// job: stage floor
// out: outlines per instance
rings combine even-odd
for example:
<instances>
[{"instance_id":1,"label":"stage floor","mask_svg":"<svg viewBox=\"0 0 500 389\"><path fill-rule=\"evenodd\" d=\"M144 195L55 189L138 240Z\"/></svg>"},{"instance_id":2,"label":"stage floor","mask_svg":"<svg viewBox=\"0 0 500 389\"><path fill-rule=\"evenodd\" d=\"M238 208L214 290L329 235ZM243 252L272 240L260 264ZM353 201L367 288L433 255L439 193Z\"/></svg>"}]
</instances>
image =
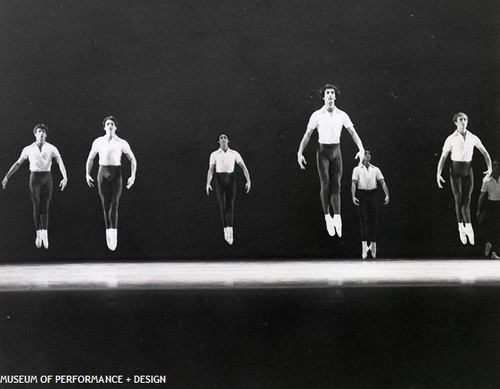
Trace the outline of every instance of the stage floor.
<instances>
[{"instance_id":1,"label":"stage floor","mask_svg":"<svg viewBox=\"0 0 500 389\"><path fill-rule=\"evenodd\" d=\"M112 289L220 289L266 288L367 287L390 286L437 286L470 285L500 285L500 261L488 260L438 260L328 261L290 261L268 262L258 261L234 262L204 262L92 263L66 264L9 265L0 266L0 291L19 290L89 290Z\"/></svg>"}]
</instances>

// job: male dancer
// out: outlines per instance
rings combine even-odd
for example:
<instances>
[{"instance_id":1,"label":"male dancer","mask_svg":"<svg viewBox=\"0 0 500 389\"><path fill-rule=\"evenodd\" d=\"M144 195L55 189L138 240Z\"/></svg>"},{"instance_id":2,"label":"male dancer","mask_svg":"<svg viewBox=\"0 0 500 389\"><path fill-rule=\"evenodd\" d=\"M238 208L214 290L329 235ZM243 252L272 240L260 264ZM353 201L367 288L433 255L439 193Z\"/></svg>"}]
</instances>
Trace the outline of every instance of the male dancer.
<instances>
[{"instance_id":1,"label":"male dancer","mask_svg":"<svg viewBox=\"0 0 500 389\"><path fill-rule=\"evenodd\" d=\"M236 193L236 183L234 173L235 163L239 165L243 171L246 179L245 189L247 194L250 191L251 183L249 172L241 156L237 151L230 149L228 145L229 141L227 134L220 134L218 141L221 148L211 153L209 161L209 167L207 175L206 189L207 195L212 188L210 184L215 170L216 180L216 189L224 231L224 236L228 244L232 245L234 240L233 229L234 209L234 205Z\"/></svg>"},{"instance_id":2,"label":"male dancer","mask_svg":"<svg viewBox=\"0 0 500 389\"><path fill-rule=\"evenodd\" d=\"M480 195L478 200L477 215L478 219L480 219L484 211L484 218L487 242L485 244L485 256L489 256L491 251L491 259L500 259L500 232L500 165L498 161L494 161L492 164L492 172L491 176L483 182Z\"/></svg>"},{"instance_id":3,"label":"male dancer","mask_svg":"<svg viewBox=\"0 0 500 389\"><path fill-rule=\"evenodd\" d=\"M86 164L86 180L89 187L94 187L94 181L91 176L93 161L96 155L99 154L99 168L97 176L99 194L101 199L104 215L107 246L112 251L116 250L117 244L118 208L122 190L121 161L122 154L125 154L131 163L131 174L127 181L126 189L129 189L135 182L137 166L137 161L127 141L118 137L116 133L119 124L113 116L109 116L104 119L102 125L106 134L94 140Z\"/></svg>"},{"instance_id":4,"label":"male dancer","mask_svg":"<svg viewBox=\"0 0 500 389\"><path fill-rule=\"evenodd\" d=\"M471 221L470 204L474 181L471 163L475 146L483 154L487 167L486 175L485 179L491 175L492 167L490 156L478 137L467 130L468 116L464 113L460 112L454 115L453 119L456 129L445 141L438 164L436 178L438 187L442 189L442 183L445 182L441 175L447 157L451 152L450 181L455 203L455 209L460 239L463 244L467 244L467 237L470 244L474 246L474 233Z\"/></svg>"},{"instance_id":5,"label":"male dancer","mask_svg":"<svg viewBox=\"0 0 500 389\"><path fill-rule=\"evenodd\" d=\"M353 168L351 191L353 203L358 206L358 210L360 222L362 243L362 258L366 260L368 251L370 250L373 258L376 258L376 253L377 247L376 242L377 238L378 206L376 196L377 183L378 181L381 185L385 194L384 206L389 203L389 192L383 176L381 170L377 167L371 164L371 151L365 148L365 153L362 165Z\"/></svg>"},{"instance_id":6,"label":"male dancer","mask_svg":"<svg viewBox=\"0 0 500 389\"><path fill-rule=\"evenodd\" d=\"M38 249L43 245L46 250L49 246L48 236L49 206L52 195L52 190L53 182L51 172L52 159L55 159L59 166L60 171L63 178L59 185L62 192L67 184L67 173L61 156L57 148L46 141L48 130L47 126L43 124L37 124L33 130L35 138L35 142L23 149L20 157L12 166L1 183L4 190L10 178L19 168L24 161L28 158L30 166L30 177L29 184L33 206L33 214L36 231L35 245Z\"/></svg>"},{"instance_id":7,"label":"male dancer","mask_svg":"<svg viewBox=\"0 0 500 389\"><path fill-rule=\"evenodd\" d=\"M312 114L301 142L297 154L297 160L301 169L305 169L306 161L302 153L309 142L312 133L316 128L318 132L317 166L320 180L320 196L325 217L327 229L330 236L342 236L342 228L340 200L341 182L343 167L340 146L340 139L342 128L346 127L359 150L355 157L362 161L364 154L363 144L356 131L352 122L347 114L336 107L335 102L340 94L339 90L335 85L327 84L320 91L324 101L324 106Z\"/></svg>"}]
</instances>

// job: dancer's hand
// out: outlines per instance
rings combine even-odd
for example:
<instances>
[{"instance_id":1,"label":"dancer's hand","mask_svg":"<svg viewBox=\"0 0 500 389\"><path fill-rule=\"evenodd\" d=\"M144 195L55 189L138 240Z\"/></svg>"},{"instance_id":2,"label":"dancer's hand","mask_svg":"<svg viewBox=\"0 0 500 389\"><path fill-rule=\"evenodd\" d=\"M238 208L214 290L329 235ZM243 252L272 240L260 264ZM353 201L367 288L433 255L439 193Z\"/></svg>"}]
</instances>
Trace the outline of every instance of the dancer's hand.
<instances>
[{"instance_id":1,"label":"dancer's hand","mask_svg":"<svg viewBox=\"0 0 500 389\"><path fill-rule=\"evenodd\" d=\"M353 195L352 199L353 203L357 206L359 206L359 200L355 197Z\"/></svg>"},{"instance_id":2,"label":"dancer's hand","mask_svg":"<svg viewBox=\"0 0 500 389\"><path fill-rule=\"evenodd\" d=\"M487 170L482 173L486 176L483 178L483 182L487 181L491 176L492 172L492 170L490 169Z\"/></svg>"},{"instance_id":3,"label":"dancer's hand","mask_svg":"<svg viewBox=\"0 0 500 389\"><path fill-rule=\"evenodd\" d=\"M209 191L212 190L213 190L210 184L208 184L207 183L206 188L207 195L209 195Z\"/></svg>"},{"instance_id":4,"label":"dancer's hand","mask_svg":"<svg viewBox=\"0 0 500 389\"><path fill-rule=\"evenodd\" d=\"M301 169L305 169L305 166L303 166L307 164L307 163L304 156L301 154L297 154L298 163L301 168Z\"/></svg>"},{"instance_id":5,"label":"dancer's hand","mask_svg":"<svg viewBox=\"0 0 500 389\"><path fill-rule=\"evenodd\" d=\"M442 183L446 182L442 177L441 175L437 175L436 177L437 181L437 184L439 188L443 188Z\"/></svg>"},{"instance_id":6,"label":"dancer's hand","mask_svg":"<svg viewBox=\"0 0 500 389\"><path fill-rule=\"evenodd\" d=\"M88 186L92 188L93 187L94 187L93 181L94 183L94 181L91 176L87 174L86 177L86 179Z\"/></svg>"},{"instance_id":7,"label":"dancer's hand","mask_svg":"<svg viewBox=\"0 0 500 389\"><path fill-rule=\"evenodd\" d=\"M355 159L358 159L359 157L359 163L361 164L363 161L365 153L365 150L364 149L360 149L355 156Z\"/></svg>"},{"instance_id":8,"label":"dancer's hand","mask_svg":"<svg viewBox=\"0 0 500 389\"><path fill-rule=\"evenodd\" d=\"M135 177L132 177L132 176L128 178L126 188L129 189L133 186L135 181Z\"/></svg>"},{"instance_id":9,"label":"dancer's hand","mask_svg":"<svg viewBox=\"0 0 500 389\"><path fill-rule=\"evenodd\" d=\"M247 181L247 184L246 182L245 187L246 193L250 193L249 192L251 188L251 182L249 181Z\"/></svg>"},{"instance_id":10,"label":"dancer's hand","mask_svg":"<svg viewBox=\"0 0 500 389\"><path fill-rule=\"evenodd\" d=\"M2 187L5 191L8 181L8 179L6 178L4 178L2 182Z\"/></svg>"},{"instance_id":11,"label":"dancer's hand","mask_svg":"<svg viewBox=\"0 0 500 389\"><path fill-rule=\"evenodd\" d=\"M68 179L67 178L63 178L60 183L59 186L61 189L62 192L65 188L67 184Z\"/></svg>"},{"instance_id":12,"label":"dancer's hand","mask_svg":"<svg viewBox=\"0 0 500 389\"><path fill-rule=\"evenodd\" d=\"M389 196L386 196L384 201L384 205L387 205L389 202Z\"/></svg>"}]
</instances>

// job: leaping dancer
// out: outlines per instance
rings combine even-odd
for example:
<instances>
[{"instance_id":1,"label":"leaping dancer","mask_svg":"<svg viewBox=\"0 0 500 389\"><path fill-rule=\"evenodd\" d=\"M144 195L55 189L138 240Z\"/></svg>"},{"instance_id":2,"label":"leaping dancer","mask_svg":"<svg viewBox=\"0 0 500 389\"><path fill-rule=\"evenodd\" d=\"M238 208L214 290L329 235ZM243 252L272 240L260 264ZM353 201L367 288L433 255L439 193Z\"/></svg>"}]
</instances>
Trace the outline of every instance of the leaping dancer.
<instances>
[{"instance_id":1,"label":"leaping dancer","mask_svg":"<svg viewBox=\"0 0 500 389\"><path fill-rule=\"evenodd\" d=\"M340 146L340 139L343 126L347 129L359 150L355 157L362 163L365 154L362 142L356 131L352 122L347 114L336 107L335 102L340 94L339 90L335 85L327 84L319 90L324 101L324 106L312 114L301 142L297 154L298 163L301 169L305 169L306 160L303 155L303 151L309 142L311 135L316 128L318 132L317 165L320 181L320 196L324 213L327 230L330 236L342 236L341 201L341 180L343 171L342 158Z\"/></svg>"},{"instance_id":2,"label":"leaping dancer","mask_svg":"<svg viewBox=\"0 0 500 389\"><path fill-rule=\"evenodd\" d=\"M38 249L43 245L46 250L49 246L48 235L49 213L49 205L51 200L53 183L51 171L52 159L55 159L59 166L62 178L59 184L61 191L66 187L68 179L65 167L61 156L57 148L46 141L48 130L47 126L43 124L37 124L33 130L35 138L35 142L23 149L20 157L11 167L2 182L3 189L6 189L9 179L19 168L26 159L28 159L31 173L30 174L29 184L33 206L33 214L36 231L35 245Z\"/></svg>"},{"instance_id":3,"label":"leaping dancer","mask_svg":"<svg viewBox=\"0 0 500 389\"><path fill-rule=\"evenodd\" d=\"M126 188L130 189L135 182L137 166L137 161L127 141L117 136L116 133L118 127L118 123L112 115L103 120L102 126L106 134L94 140L86 164L86 180L89 187L94 187L94 181L91 176L93 161L96 155L99 154L99 168L97 176L98 189L102 204L106 231L106 240L108 248L113 252L117 246L118 208L122 190L121 160L122 154L125 154L131 163L131 174L127 181Z\"/></svg>"}]
</instances>

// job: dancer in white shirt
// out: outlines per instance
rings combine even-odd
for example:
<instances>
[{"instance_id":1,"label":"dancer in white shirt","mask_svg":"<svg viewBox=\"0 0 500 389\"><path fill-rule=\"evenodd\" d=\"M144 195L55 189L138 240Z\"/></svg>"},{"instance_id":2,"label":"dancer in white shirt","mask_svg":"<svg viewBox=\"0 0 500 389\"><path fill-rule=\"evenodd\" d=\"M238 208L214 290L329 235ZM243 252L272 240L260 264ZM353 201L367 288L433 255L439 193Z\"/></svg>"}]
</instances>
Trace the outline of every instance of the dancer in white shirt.
<instances>
[{"instance_id":1,"label":"dancer in white shirt","mask_svg":"<svg viewBox=\"0 0 500 389\"><path fill-rule=\"evenodd\" d=\"M68 179L65 167L61 156L57 148L46 141L48 130L47 126L43 124L37 124L33 130L36 141L22 150L20 158L14 163L2 181L2 187L5 189L10 178L28 158L31 170L29 184L33 206L33 214L36 231L35 245L38 249L43 245L46 250L49 246L48 235L49 213L49 205L51 200L53 183L51 171L52 159L55 159L59 166L62 177L60 184L61 192L66 187Z\"/></svg>"},{"instance_id":2,"label":"dancer in white shirt","mask_svg":"<svg viewBox=\"0 0 500 389\"><path fill-rule=\"evenodd\" d=\"M438 187L442 189L442 183L446 181L441 176L443 167L448 156L451 152L450 183L454 197L456 217L457 218L459 234L462 244L467 244L467 237L470 244L474 246L474 232L472 227L470 207L471 197L474 181L473 172L471 164L475 146L483 154L487 167L486 175L485 179L491 175L492 169L492 164L491 159L486 149L478 137L467 130L468 121L468 117L465 113L459 112L453 116L453 121L456 126L456 130L446 139L443 147L441 156L438 163L436 177Z\"/></svg>"},{"instance_id":3,"label":"dancer in white shirt","mask_svg":"<svg viewBox=\"0 0 500 389\"><path fill-rule=\"evenodd\" d=\"M121 160L122 154L125 154L131 163L131 174L127 181L126 188L129 189L135 182L137 166L137 161L127 141L118 137L116 133L118 127L118 123L112 115L103 120L103 125L106 135L98 138L93 142L86 164L86 180L89 187L94 187L94 181L91 176L94 158L99 154L99 168L97 176L99 194L101 199L103 208L106 232L106 239L108 248L113 251L117 248L118 207L122 189Z\"/></svg>"},{"instance_id":4,"label":"dancer in white shirt","mask_svg":"<svg viewBox=\"0 0 500 389\"><path fill-rule=\"evenodd\" d=\"M209 167L207 175L206 190L207 196L212 189L211 182L215 171L217 197L219 202L221 217L224 229L224 238L232 246L234 239L233 222L234 216L234 205L236 194L236 183L234 175L235 164L238 164L242 169L246 179L245 189L247 194L250 191L251 183L249 172L240 154L236 150L231 150L228 146L229 140L227 134L221 134L218 139L220 147L219 149L211 153L209 161Z\"/></svg>"},{"instance_id":5,"label":"dancer in white shirt","mask_svg":"<svg viewBox=\"0 0 500 389\"><path fill-rule=\"evenodd\" d=\"M302 153L309 142L312 133L317 128L318 134L317 165L320 181L320 196L324 213L327 230L330 236L342 236L341 203L340 199L342 173L343 169L340 142L341 132L344 126L348 131L359 150L355 157L362 161L364 154L363 144L356 131L352 122L347 114L336 107L335 102L340 93L336 86L327 83L320 91L325 104L322 108L314 112L311 116L297 153L297 160L301 169L305 169L306 161Z\"/></svg>"},{"instance_id":6,"label":"dancer in white shirt","mask_svg":"<svg viewBox=\"0 0 500 389\"><path fill-rule=\"evenodd\" d=\"M353 168L351 191L353 203L358 207L361 231L362 247L362 258L366 260L368 251L371 251L372 257L376 258L377 249L378 213L378 205L376 197L377 184L380 183L385 194L384 205L389 204L389 192L383 174L379 168L371 164L371 151L365 148L365 154L362 165Z\"/></svg>"},{"instance_id":7,"label":"dancer in white shirt","mask_svg":"<svg viewBox=\"0 0 500 389\"><path fill-rule=\"evenodd\" d=\"M500 165L498 161L493 161L492 166L492 172L491 176L483 181L480 195L478 200L477 213L478 220L483 219L483 224L485 224L486 239L484 255L489 256L491 251L491 259L500 259L500 175Z\"/></svg>"}]
</instances>

